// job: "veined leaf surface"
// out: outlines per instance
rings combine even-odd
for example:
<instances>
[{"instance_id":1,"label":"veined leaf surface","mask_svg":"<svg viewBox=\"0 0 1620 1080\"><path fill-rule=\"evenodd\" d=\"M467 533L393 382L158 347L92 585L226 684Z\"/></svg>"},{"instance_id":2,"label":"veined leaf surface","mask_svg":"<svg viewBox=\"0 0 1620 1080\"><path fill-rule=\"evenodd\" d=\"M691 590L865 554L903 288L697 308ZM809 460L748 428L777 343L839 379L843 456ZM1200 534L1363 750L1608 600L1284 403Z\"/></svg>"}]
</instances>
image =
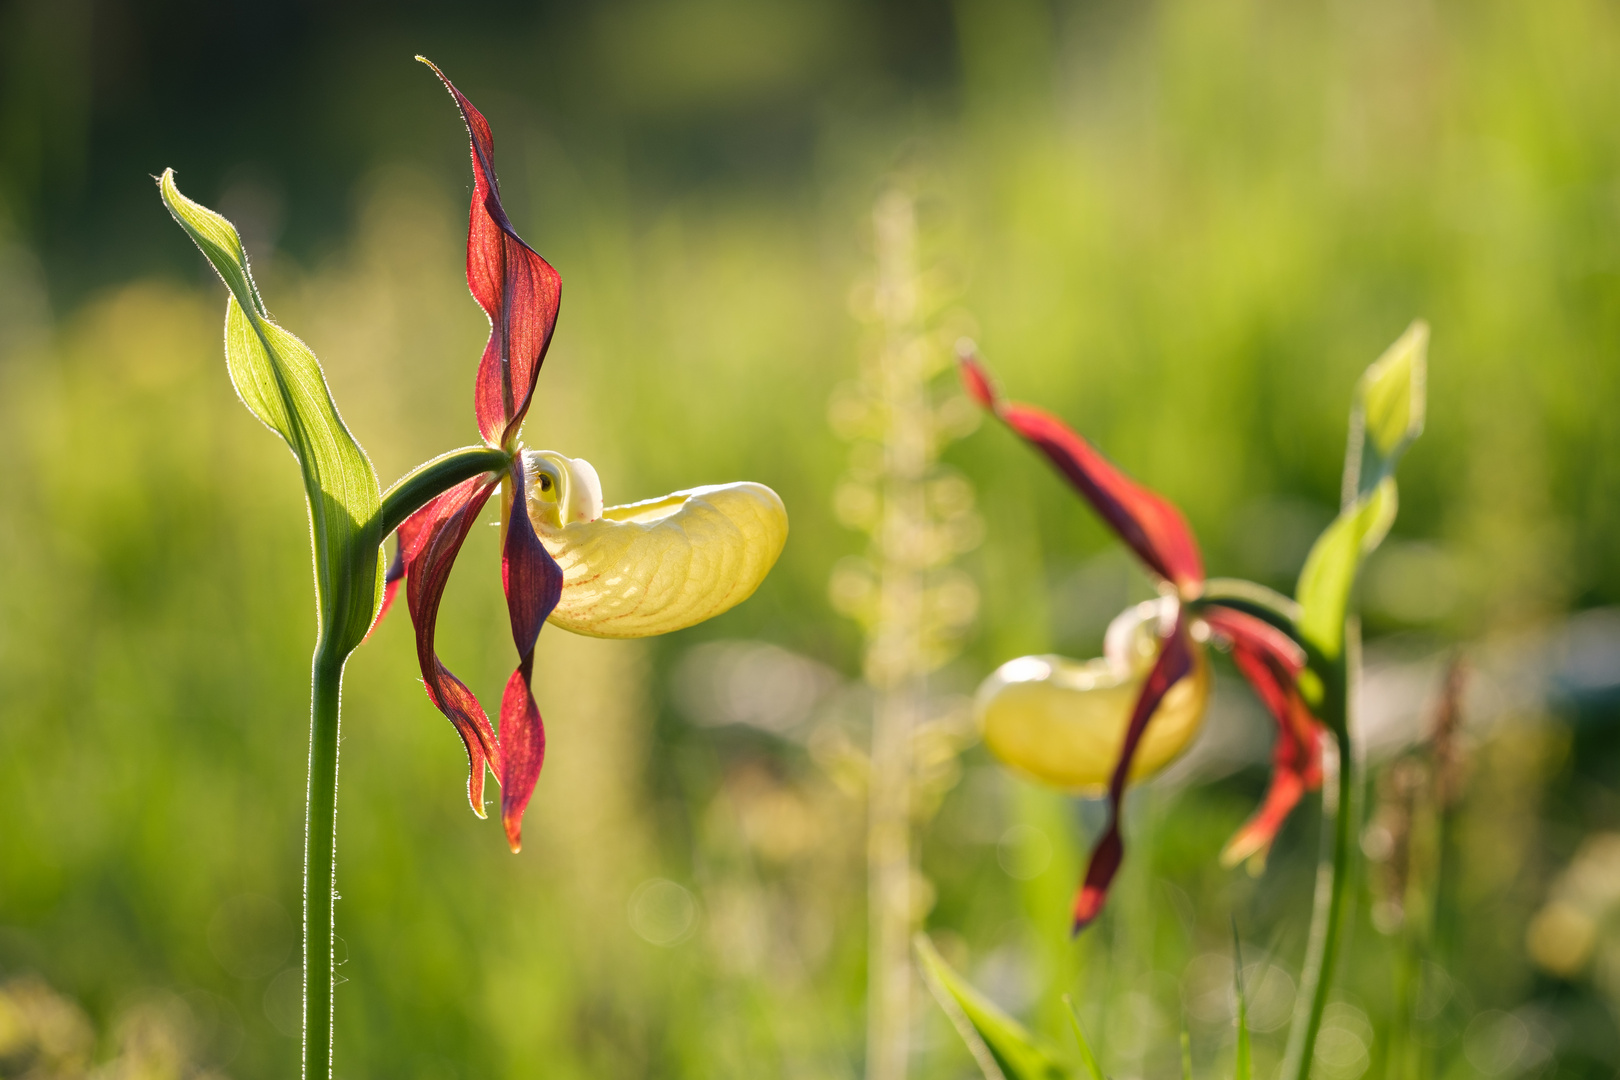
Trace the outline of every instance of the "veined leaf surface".
<instances>
[{"instance_id":1,"label":"veined leaf surface","mask_svg":"<svg viewBox=\"0 0 1620 1080\"><path fill-rule=\"evenodd\" d=\"M303 475L311 528L321 648L344 656L362 641L380 599L382 575L379 527L380 487L370 460L345 426L330 395L319 361L303 342L271 320L254 286L239 235L227 219L179 193L171 168L159 180L161 195L171 214L203 252L229 289L225 333L227 367L239 397L254 415L284 439L298 461Z\"/></svg>"}]
</instances>

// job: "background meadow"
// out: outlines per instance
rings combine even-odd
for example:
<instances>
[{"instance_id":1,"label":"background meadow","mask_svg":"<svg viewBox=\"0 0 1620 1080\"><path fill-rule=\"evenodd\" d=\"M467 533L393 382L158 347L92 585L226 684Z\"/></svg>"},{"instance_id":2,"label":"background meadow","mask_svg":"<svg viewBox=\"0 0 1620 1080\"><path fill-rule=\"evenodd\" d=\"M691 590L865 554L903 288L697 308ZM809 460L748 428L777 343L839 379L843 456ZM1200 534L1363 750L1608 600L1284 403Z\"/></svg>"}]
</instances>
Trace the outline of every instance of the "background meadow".
<instances>
[{"instance_id":1,"label":"background meadow","mask_svg":"<svg viewBox=\"0 0 1620 1080\"><path fill-rule=\"evenodd\" d=\"M392 615L348 667L340 800L338 1069L351 1078L843 1077L862 1074L866 942L861 631L828 596L835 567L866 547L839 492L853 465L832 407L872 353L873 207L887 191L915 200L927 325L942 339L971 332L1012 396L1055 410L1188 513L1212 569L1290 589L1310 541L1336 510L1350 390L1357 375L1418 315L1432 323L1428 430L1402 466L1402 515L1365 578L1368 856L1317 1076L1610 1077L1620 1066L1620 427L1620 14L1603 0L1154 0L618 1L596 4L302 4L10 0L0 5L0 980L0 1076L38 1039L49 1075L281 1077L295 1068L299 889L312 618L302 494L287 452L236 403L221 361L222 288L162 208L149 176L173 165L184 191L238 222L269 309L322 357L338 405L385 481L473 436L470 377L488 330L462 279L468 171L465 134L448 97L412 54L432 57L491 119L507 211L565 280L562 314L525 439L595 463L611 503L734 478L768 482L787 502L793 530L780 564L752 601L671 638L622 644L543 633L535 681L551 743L520 857L465 807L462 749L420 690L407 620ZM937 815L919 825L922 918L947 957L1004 1007L1058 1038L1058 994L1073 994L1113 1076L1178 1076L1175 1037L1185 1016L1200 1075L1224 1076L1231 1038L1232 926L1242 936L1261 1076L1280 1055L1308 916L1318 826L1314 800L1287 827L1263 877L1219 868L1215 856L1263 791L1270 724L1224 662L1203 743L1127 808L1132 855L1105 919L1071 944L1066 905L1102 809L1025 785L970 745L942 774ZM957 562L976 585L971 625L932 683L945 712L1002 660L1033 651L1096 656L1108 619L1150 587L1067 488L1007 433L984 425L945 452L972 488L982 539ZM477 529L450 585L439 633L445 661L483 695L496 694L511 665L493 529ZM1466 665L1464 790L1454 809L1425 815L1400 780L1454 655ZM919 990L911 1072L945 1080L976 1075L968 1053Z\"/></svg>"}]
</instances>

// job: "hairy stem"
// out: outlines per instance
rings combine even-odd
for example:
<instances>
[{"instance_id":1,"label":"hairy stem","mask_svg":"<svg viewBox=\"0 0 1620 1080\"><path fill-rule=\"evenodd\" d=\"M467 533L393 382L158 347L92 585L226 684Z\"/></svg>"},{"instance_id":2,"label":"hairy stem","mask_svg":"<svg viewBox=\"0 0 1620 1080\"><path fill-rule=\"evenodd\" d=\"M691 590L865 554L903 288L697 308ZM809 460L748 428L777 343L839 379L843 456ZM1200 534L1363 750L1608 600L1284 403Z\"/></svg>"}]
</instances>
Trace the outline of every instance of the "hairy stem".
<instances>
[{"instance_id":1,"label":"hairy stem","mask_svg":"<svg viewBox=\"0 0 1620 1080\"><path fill-rule=\"evenodd\" d=\"M428 502L457 484L484 473L506 471L513 457L505 451L482 446L460 448L442 455L420 466L390 487L383 497L380 513L381 525L379 536L384 539L402 524L409 516Z\"/></svg>"},{"instance_id":2,"label":"hairy stem","mask_svg":"<svg viewBox=\"0 0 1620 1080\"><path fill-rule=\"evenodd\" d=\"M330 1080L332 1073L334 963L335 833L341 681L345 659L322 647L313 663L310 758L307 800L304 893L304 987L303 1076L306 1080Z\"/></svg>"}]
</instances>

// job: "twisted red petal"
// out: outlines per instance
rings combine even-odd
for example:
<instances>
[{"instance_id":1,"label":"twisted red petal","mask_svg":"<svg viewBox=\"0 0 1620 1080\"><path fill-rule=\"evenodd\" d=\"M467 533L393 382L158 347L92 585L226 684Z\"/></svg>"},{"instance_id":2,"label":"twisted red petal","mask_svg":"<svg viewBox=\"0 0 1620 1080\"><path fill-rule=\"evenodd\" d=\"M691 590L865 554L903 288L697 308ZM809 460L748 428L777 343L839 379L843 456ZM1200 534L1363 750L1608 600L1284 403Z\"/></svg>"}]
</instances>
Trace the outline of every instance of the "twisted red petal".
<instances>
[{"instance_id":1,"label":"twisted red petal","mask_svg":"<svg viewBox=\"0 0 1620 1080\"><path fill-rule=\"evenodd\" d=\"M404 554L403 541L396 535L394 557L387 568L384 578L384 586L383 599L368 631L368 637L379 626L390 609L395 599L400 585L405 575Z\"/></svg>"},{"instance_id":2,"label":"twisted red petal","mask_svg":"<svg viewBox=\"0 0 1620 1080\"><path fill-rule=\"evenodd\" d=\"M1083 438L1057 418L1033 407L1007 402L999 396L987 369L973 355L960 356L961 377L970 395L1048 457L1092 507L1153 572L1184 590L1195 589L1204 582L1204 570L1198 544L1180 511L1164 497L1132 481Z\"/></svg>"},{"instance_id":3,"label":"twisted red petal","mask_svg":"<svg viewBox=\"0 0 1620 1080\"><path fill-rule=\"evenodd\" d=\"M1109 820L1102 837L1094 847L1083 883L1074 900L1072 932L1077 934L1100 914L1113 879L1123 859L1124 847L1119 825L1120 809L1134 756L1150 720L1162 699L1179 680L1193 671L1194 661L1191 644L1187 637L1186 614L1178 609L1176 621L1137 699L1109 785Z\"/></svg>"},{"instance_id":4,"label":"twisted red petal","mask_svg":"<svg viewBox=\"0 0 1620 1080\"><path fill-rule=\"evenodd\" d=\"M563 578L562 570L539 541L529 517L524 493L527 489L522 455L515 455L511 468L512 490L519 494L514 498L503 551L502 574L514 642L520 655L519 665L508 681L503 696L500 719L502 818L510 848L515 853L521 849L521 820L542 768L545 752L545 734L542 719L532 691L533 658L537 637L545 621L560 600Z\"/></svg>"},{"instance_id":5,"label":"twisted red petal","mask_svg":"<svg viewBox=\"0 0 1620 1080\"><path fill-rule=\"evenodd\" d=\"M1322 783L1321 726L1312 716L1297 687L1297 679L1306 662L1304 652L1293 640L1271 625L1247 613L1212 605L1202 613L1214 633L1230 642L1233 660L1277 723L1270 784L1261 806L1228 842L1222 853L1222 861L1231 866L1255 856L1263 860L1280 828L1306 791L1316 790Z\"/></svg>"},{"instance_id":6,"label":"twisted red petal","mask_svg":"<svg viewBox=\"0 0 1620 1080\"><path fill-rule=\"evenodd\" d=\"M469 218L467 280L472 293L491 321L491 333L479 367L475 388L475 408L481 435L490 446L507 446L514 439L529 406L537 377L552 337L560 302L560 275L516 234L502 207L493 160L493 136L487 120L436 67L432 67L459 105L470 135L474 185Z\"/></svg>"},{"instance_id":7,"label":"twisted red petal","mask_svg":"<svg viewBox=\"0 0 1620 1080\"><path fill-rule=\"evenodd\" d=\"M469 761L468 797L474 812L483 818L484 779L486 764L501 775L502 756L495 733L474 694L439 661L434 650L437 614L454 560L472 525L498 483L482 475L463 482L429 502L400 528L402 562L405 566L407 605L416 633L419 665L429 699L450 720L464 741Z\"/></svg>"}]
</instances>

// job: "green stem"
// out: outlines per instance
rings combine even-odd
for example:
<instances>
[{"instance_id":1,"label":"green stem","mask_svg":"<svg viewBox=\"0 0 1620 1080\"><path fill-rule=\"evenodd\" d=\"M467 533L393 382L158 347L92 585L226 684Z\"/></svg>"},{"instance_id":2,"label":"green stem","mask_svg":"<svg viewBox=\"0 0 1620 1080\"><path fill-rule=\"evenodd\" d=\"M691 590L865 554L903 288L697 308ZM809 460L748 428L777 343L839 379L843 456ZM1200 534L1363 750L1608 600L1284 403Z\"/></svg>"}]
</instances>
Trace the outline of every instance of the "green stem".
<instances>
[{"instance_id":1,"label":"green stem","mask_svg":"<svg viewBox=\"0 0 1620 1080\"><path fill-rule=\"evenodd\" d=\"M315 656L312 677L312 713L306 831L304 900L304 1014L303 1077L307 1080L328 1080L332 1076L334 960L335 834L341 681L345 657L331 655L331 651L322 647Z\"/></svg>"},{"instance_id":2,"label":"green stem","mask_svg":"<svg viewBox=\"0 0 1620 1080\"><path fill-rule=\"evenodd\" d=\"M1308 1080L1315 1046L1331 987L1342 936L1343 913L1349 889L1356 816L1355 789L1357 769L1348 723L1348 666L1342 661L1330 667L1324 699L1324 721L1333 733L1338 753L1336 805L1330 818L1324 820L1324 855L1319 862L1313 911L1301 981L1300 1010L1291 1031L1281 1075L1296 1080Z\"/></svg>"},{"instance_id":3,"label":"green stem","mask_svg":"<svg viewBox=\"0 0 1620 1080\"><path fill-rule=\"evenodd\" d=\"M506 471L512 460L512 455L503 450L480 446L460 448L442 455L420 466L395 483L383 496L380 514L381 524L380 537L385 538L426 503L459 483L481 474Z\"/></svg>"},{"instance_id":4,"label":"green stem","mask_svg":"<svg viewBox=\"0 0 1620 1080\"><path fill-rule=\"evenodd\" d=\"M341 682L347 654L329 643L324 631L312 665L311 735L307 797L304 897L304 1005L303 1080L331 1080L333 1057L334 930L336 819ZM467 447L442 455L411 472L387 491L379 511L380 531L375 534L379 542L401 525L408 516L450 487L481 474L506 470L511 461L510 453L485 447Z\"/></svg>"},{"instance_id":5,"label":"green stem","mask_svg":"<svg viewBox=\"0 0 1620 1080\"><path fill-rule=\"evenodd\" d=\"M1301 614L1300 605L1295 600L1262 585L1242 579L1224 578L1212 578L1205 582L1201 594L1189 605L1195 609L1210 604L1217 604L1253 615L1282 631L1296 641L1304 643L1297 625Z\"/></svg>"}]
</instances>

